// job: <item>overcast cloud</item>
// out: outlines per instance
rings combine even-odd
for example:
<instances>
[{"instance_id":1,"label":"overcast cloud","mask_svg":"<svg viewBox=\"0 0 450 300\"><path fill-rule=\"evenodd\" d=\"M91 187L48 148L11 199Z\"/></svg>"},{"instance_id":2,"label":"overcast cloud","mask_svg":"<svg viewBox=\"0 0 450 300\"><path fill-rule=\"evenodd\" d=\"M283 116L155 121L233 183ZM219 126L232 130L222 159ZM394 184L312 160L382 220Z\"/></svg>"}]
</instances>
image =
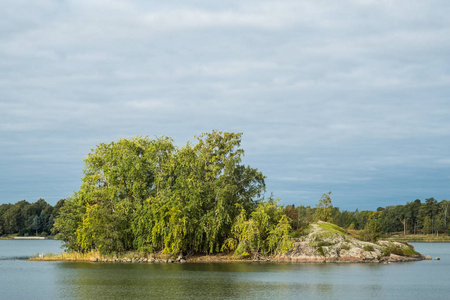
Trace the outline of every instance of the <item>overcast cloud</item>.
<instances>
[{"instance_id":1,"label":"overcast cloud","mask_svg":"<svg viewBox=\"0 0 450 300\"><path fill-rule=\"evenodd\" d=\"M79 188L83 165L82 158L99 143L137 135L172 136L179 147L198 134L216 129L242 132L246 163L261 170L267 177L267 190L287 204L315 205L322 194L331 190L333 204L344 209L369 209L432 197L438 200L449 199L450 163L450 3L444 0L432 1L345 0L341 1L229 1L214 3L210 1L49 1L0 1L0 203L16 202L24 199L33 202L42 197L53 205Z\"/></svg>"}]
</instances>

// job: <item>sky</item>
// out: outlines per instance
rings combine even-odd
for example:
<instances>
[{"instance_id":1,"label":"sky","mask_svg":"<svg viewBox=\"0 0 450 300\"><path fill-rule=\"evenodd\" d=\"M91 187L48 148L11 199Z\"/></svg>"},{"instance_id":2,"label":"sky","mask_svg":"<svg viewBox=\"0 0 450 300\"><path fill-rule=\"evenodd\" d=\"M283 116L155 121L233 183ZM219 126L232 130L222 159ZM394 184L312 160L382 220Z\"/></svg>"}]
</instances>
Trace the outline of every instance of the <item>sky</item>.
<instances>
[{"instance_id":1,"label":"sky","mask_svg":"<svg viewBox=\"0 0 450 300\"><path fill-rule=\"evenodd\" d=\"M447 0L413 1L363 0L322 0L158 1L70 0L14 1L0 0L0 199L0 203L14 203L21 200L32 202L42 198L52 205L79 189L84 166L83 158L100 143L138 135L152 137L171 136L179 147L201 133L217 130L243 133L242 147L245 151L244 163L259 169L266 177L267 195L273 194L283 204L315 206L322 194L330 192L333 205L348 210L368 210L433 197L439 201L450 198L450 4Z\"/></svg>"}]
</instances>

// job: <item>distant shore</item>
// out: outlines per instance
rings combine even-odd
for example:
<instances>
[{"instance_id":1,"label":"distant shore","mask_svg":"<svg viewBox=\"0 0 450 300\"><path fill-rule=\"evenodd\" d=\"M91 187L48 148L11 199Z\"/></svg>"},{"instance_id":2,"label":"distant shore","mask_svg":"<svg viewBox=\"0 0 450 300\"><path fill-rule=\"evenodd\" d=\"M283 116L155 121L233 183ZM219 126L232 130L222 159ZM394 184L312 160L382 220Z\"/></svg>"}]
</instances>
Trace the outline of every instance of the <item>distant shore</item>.
<instances>
[{"instance_id":1,"label":"distant shore","mask_svg":"<svg viewBox=\"0 0 450 300\"><path fill-rule=\"evenodd\" d=\"M450 236L446 235L440 235L438 236L430 234L429 235L423 234L410 234L408 235L393 235L385 238L386 240L397 241L412 243L417 242L442 243L450 243Z\"/></svg>"},{"instance_id":2,"label":"distant shore","mask_svg":"<svg viewBox=\"0 0 450 300\"><path fill-rule=\"evenodd\" d=\"M27 236L29 237L21 236L6 236L4 237L0 237L0 240L52 240L56 239L52 236L45 237L33 236Z\"/></svg>"}]
</instances>

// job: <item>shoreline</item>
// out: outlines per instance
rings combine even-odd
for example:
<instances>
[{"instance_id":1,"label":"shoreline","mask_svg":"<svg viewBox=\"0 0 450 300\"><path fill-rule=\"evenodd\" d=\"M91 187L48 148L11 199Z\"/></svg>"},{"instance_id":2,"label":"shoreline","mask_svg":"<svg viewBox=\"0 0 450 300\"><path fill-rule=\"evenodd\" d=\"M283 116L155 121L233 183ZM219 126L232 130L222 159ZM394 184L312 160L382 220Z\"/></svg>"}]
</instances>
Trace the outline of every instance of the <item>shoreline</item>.
<instances>
[{"instance_id":1,"label":"shoreline","mask_svg":"<svg viewBox=\"0 0 450 300\"><path fill-rule=\"evenodd\" d=\"M410 262L426 260L425 256L415 257L397 255L389 258L376 260L358 260L346 259L338 260L327 257L313 257L301 259L288 259L285 257L275 256L277 257L258 257L257 259L247 258L241 258L231 255L226 254L204 255L199 255L187 257L181 256L175 258L172 256L151 254L147 256L145 255L138 256L135 254L128 256L127 255L118 257L116 256L98 255L93 253L62 253L60 254L39 254L28 259L31 261L43 261L99 263L137 263L158 264L171 263L175 264L180 263L291 263L306 264L311 263L315 264L326 263L335 263L340 264L361 263L368 264L372 263L379 264L406 262Z\"/></svg>"}]
</instances>

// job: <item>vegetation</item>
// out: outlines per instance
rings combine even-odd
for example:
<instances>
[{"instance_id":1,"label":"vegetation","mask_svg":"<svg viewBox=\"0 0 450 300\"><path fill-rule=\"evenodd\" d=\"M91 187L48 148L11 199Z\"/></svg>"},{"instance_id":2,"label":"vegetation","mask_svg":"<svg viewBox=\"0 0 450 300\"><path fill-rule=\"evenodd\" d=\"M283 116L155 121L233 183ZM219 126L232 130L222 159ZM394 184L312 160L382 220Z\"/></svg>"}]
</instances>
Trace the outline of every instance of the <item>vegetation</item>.
<instances>
[{"instance_id":1,"label":"vegetation","mask_svg":"<svg viewBox=\"0 0 450 300\"><path fill-rule=\"evenodd\" d=\"M50 205L43 199L40 199L34 203L30 203L24 200L18 202L14 204L4 204L0 205L0 236L44 236L51 235L54 222L54 220L59 214L60 209L64 204L65 200L60 200L54 207Z\"/></svg>"},{"instance_id":2,"label":"vegetation","mask_svg":"<svg viewBox=\"0 0 450 300\"><path fill-rule=\"evenodd\" d=\"M173 253L213 253L233 251L242 256L275 253L289 249L292 243L289 237L291 227L282 207L271 197L265 201L262 197L265 188L264 177L258 170L241 164L244 151L240 148L241 134L214 131L197 137L197 143L193 145L189 143L180 148L175 147L171 138L163 137L153 140L146 137L136 137L98 145L85 159L86 166L80 190L68 199L55 223L55 227L68 250L80 252L98 251L103 254L128 251Z\"/></svg>"},{"instance_id":3,"label":"vegetation","mask_svg":"<svg viewBox=\"0 0 450 300\"><path fill-rule=\"evenodd\" d=\"M407 233L421 241L424 237L443 238L449 228L448 211L450 200L438 202L433 198L426 199L424 204L419 199L402 205L379 208L375 211L341 211L331 203L331 192L324 194L315 207L289 205L283 208L273 196L264 199L265 185L265 176L256 169L242 164L241 134L214 131L196 137L196 143L188 143L182 147L176 147L170 137L151 139L147 137L135 137L99 145L85 157L85 168L80 189L67 199L61 200L53 207L41 199L34 203L29 203L24 200L14 204L1 204L0 209L0 236L57 234L69 252L76 253L87 259L88 253L97 252L105 256L122 256L127 253L174 255L178 253L191 254L233 254L240 258L279 254L289 252L294 246L294 239L305 235L310 223L320 221L335 223L316 223L326 235L342 235L349 233L363 240L373 242L384 236L400 232L407 240ZM323 252L328 245L322 241L325 236L317 236L318 251ZM401 252L397 249L389 249L391 253Z\"/></svg>"},{"instance_id":4,"label":"vegetation","mask_svg":"<svg viewBox=\"0 0 450 300\"><path fill-rule=\"evenodd\" d=\"M337 207L333 207L327 197L330 193L323 195L321 200L326 199L314 207L298 205L300 206L289 205L285 207L285 213L290 219L290 225L294 231L303 228L309 223L318 220L319 215L324 216L331 219L333 223L355 234L361 239L367 241L375 241L383 236L388 238L395 234L395 240L403 239L406 241L448 241L449 223L449 210L450 200L444 200L439 202L433 198L426 199L424 203L417 199L404 205L388 206L384 208L380 207L375 211L351 211L341 210ZM322 213L327 207L327 214Z\"/></svg>"}]
</instances>

